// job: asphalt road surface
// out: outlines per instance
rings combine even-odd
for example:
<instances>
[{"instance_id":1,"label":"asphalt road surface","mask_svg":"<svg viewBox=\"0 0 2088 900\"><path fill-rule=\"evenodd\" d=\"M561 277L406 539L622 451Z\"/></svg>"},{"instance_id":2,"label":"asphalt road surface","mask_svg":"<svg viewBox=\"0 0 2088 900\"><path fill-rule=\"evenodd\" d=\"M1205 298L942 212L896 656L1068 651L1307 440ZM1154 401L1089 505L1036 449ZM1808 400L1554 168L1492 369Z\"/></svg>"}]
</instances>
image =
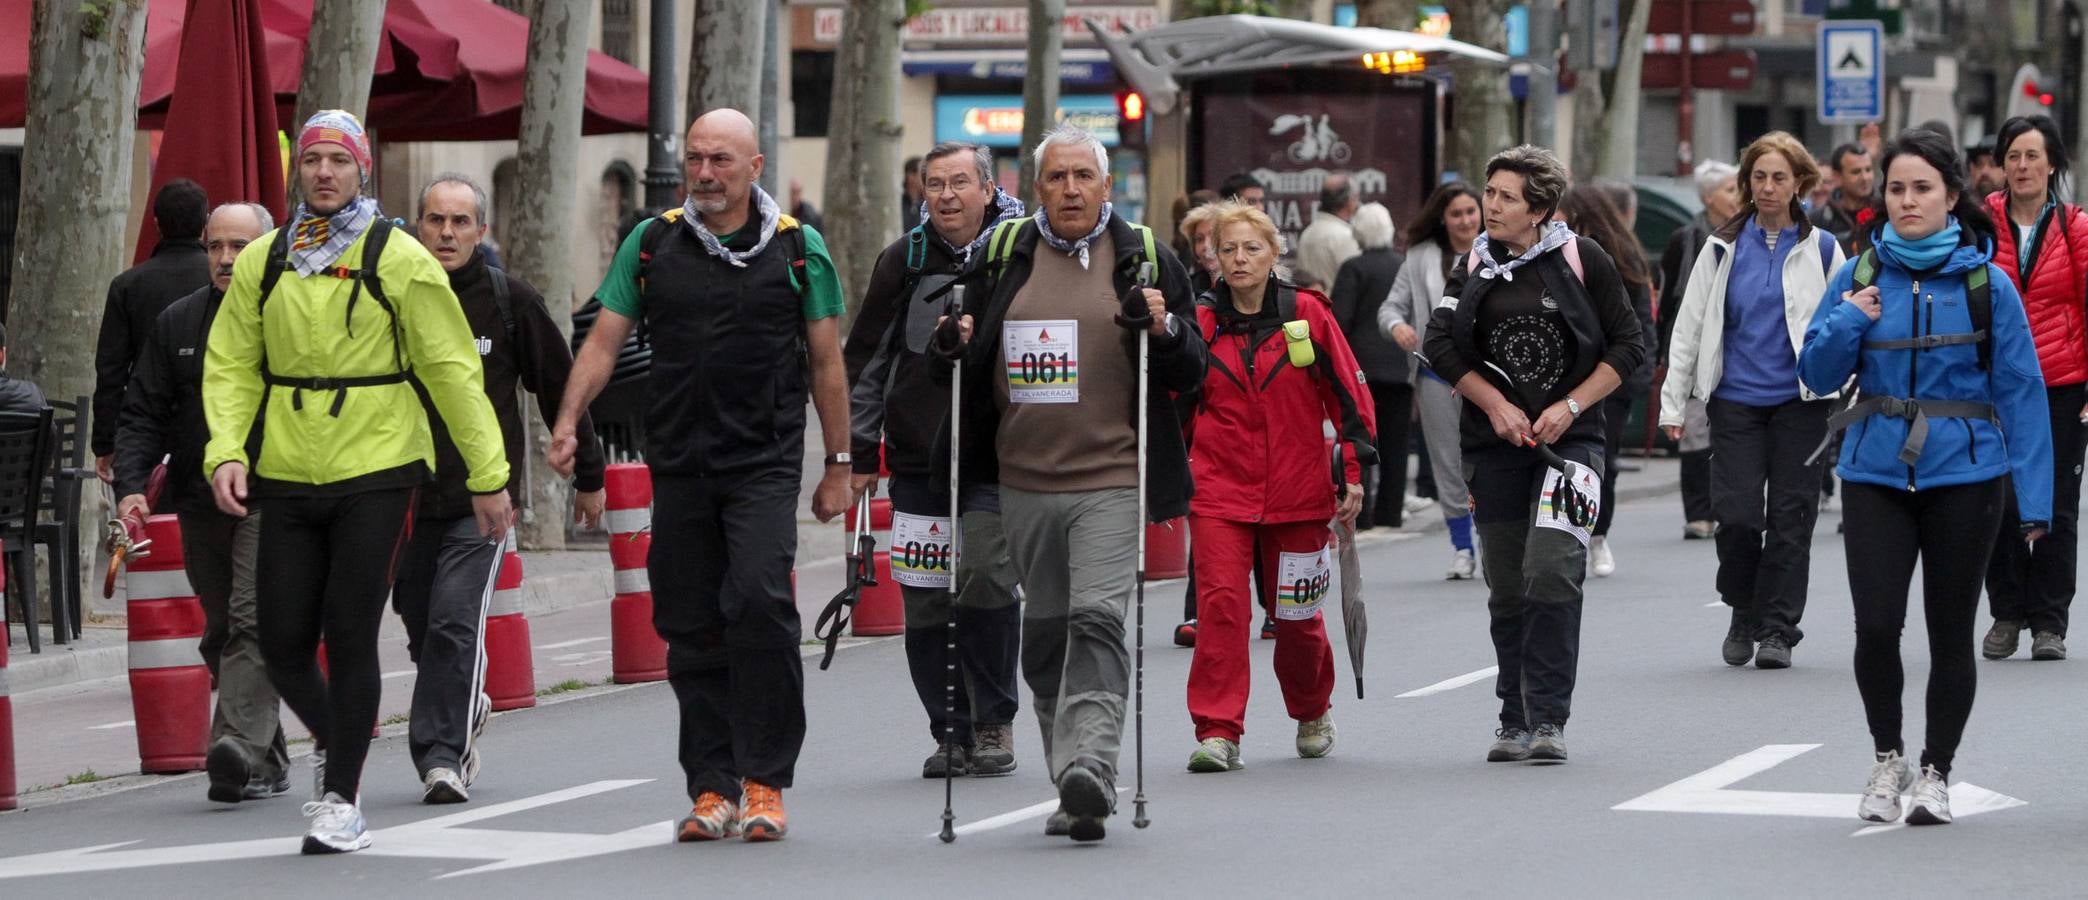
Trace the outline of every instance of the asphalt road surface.
<instances>
[{"instance_id":1,"label":"asphalt road surface","mask_svg":"<svg viewBox=\"0 0 2088 900\"><path fill-rule=\"evenodd\" d=\"M1372 542L1364 548L1372 633L1367 699L1358 701L1343 657L1334 702L1339 742L1327 760L1299 760L1268 669L1272 643L1258 641L1243 772L1192 776L1183 767L1194 742L1182 698L1191 653L1165 645L1181 600L1177 583L1154 588L1148 610L1146 773L1152 827L1130 827L1133 760L1127 734L1122 803L1103 843L1083 846L1040 833L1052 800L1028 709L1017 722L1020 770L1010 777L958 781L956 844L936 841L943 786L918 775L931 744L895 639L847 649L826 673L807 665L810 734L788 805L793 831L781 844L672 845L669 823L689 807L674 758L675 708L665 684L603 690L496 718L482 742L487 762L469 806L422 807L401 737L374 747L362 790L375 846L352 856L300 858L297 798L222 807L205 802L200 775L0 816L0 895L11 897L278 897L282 896L609 897L733 892L782 897L1503 896L1579 897L2080 896L2088 892L2088 796L2073 755L2087 738L2078 662L1982 662L1979 700L1957 760L1954 826L1868 829L1853 814L1871 756L1850 667L1852 632L1837 513L1824 514L1814 547L1811 602L1792 670L1730 669L1718 657L1727 615L1711 592L1712 544L1681 541L1678 502L1672 495L1624 504L1616 525L1617 575L1590 581L1567 766L1484 763L1495 720L1483 586L1439 581L1448 554L1441 533ZM1908 746L1918 753L1926 662L1918 612L1907 631Z\"/></svg>"}]
</instances>

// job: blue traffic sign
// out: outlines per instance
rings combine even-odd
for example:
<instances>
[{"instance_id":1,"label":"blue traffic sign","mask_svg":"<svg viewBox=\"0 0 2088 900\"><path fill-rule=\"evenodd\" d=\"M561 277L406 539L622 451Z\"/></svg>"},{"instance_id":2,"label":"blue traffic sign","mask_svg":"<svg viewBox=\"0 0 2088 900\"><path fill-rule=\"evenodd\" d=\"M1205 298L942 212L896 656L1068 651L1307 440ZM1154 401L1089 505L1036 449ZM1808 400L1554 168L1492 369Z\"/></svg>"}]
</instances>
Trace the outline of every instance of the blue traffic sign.
<instances>
[{"instance_id":1,"label":"blue traffic sign","mask_svg":"<svg viewBox=\"0 0 2088 900\"><path fill-rule=\"evenodd\" d=\"M1819 121L1828 124L1854 124L1881 120L1884 116L1883 24L1875 20L1827 20L1819 23L1816 90Z\"/></svg>"}]
</instances>

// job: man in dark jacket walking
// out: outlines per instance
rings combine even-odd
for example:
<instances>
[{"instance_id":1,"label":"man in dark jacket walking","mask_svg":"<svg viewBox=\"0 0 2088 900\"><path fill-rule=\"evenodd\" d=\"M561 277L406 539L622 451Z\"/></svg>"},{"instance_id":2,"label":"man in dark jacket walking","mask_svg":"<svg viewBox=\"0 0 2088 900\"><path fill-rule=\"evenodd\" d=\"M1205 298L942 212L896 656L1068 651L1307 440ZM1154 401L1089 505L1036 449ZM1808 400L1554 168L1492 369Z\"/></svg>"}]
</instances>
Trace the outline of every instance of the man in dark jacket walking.
<instances>
[{"instance_id":1,"label":"man in dark jacket walking","mask_svg":"<svg viewBox=\"0 0 2088 900\"><path fill-rule=\"evenodd\" d=\"M1144 452L1149 519L1157 522L1185 515L1192 488L1182 430L1171 394L1193 392L1205 379L1205 344L1196 331L1187 273L1162 240L1112 214L1107 151L1093 135L1071 124L1052 128L1035 151L1041 207L1033 220L1003 225L989 238L987 260L973 267L981 286L959 333L978 336L963 352L962 476L966 484L999 484L1005 528L1025 594L1022 660L1061 809L1047 820L1046 833L1088 842L1105 837L1103 820L1115 810L1117 768L1131 677L1124 623L1135 585L1140 450ZM1135 393L1139 331L1150 341L1150 382L1144 398ZM1138 403L1144 403L1148 426L1143 448L1136 432ZM1151 285L1139 284L1147 263L1154 273Z\"/></svg>"},{"instance_id":2,"label":"man in dark jacket walking","mask_svg":"<svg viewBox=\"0 0 2088 900\"><path fill-rule=\"evenodd\" d=\"M204 449L210 437L202 406L203 349L241 250L274 227L268 211L257 204L237 203L220 207L210 215L203 235L208 253L210 283L165 307L149 331L123 399L121 426L115 435L114 478L121 517L141 519L152 511L146 488L156 464L170 455L168 475L156 508L179 515L184 566L205 614L205 631L199 649L218 686L206 765L210 800L229 803L275 796L288 791L288 757L280 724L278 695L268 678L260 647L255 575L262 516L257 511L241 519L219 511L203 474Z\"/></svg>"},{"instance_id":3,"label":"man in dark jacket walking","mask_svg":"<svg viewBox=\"0 0 2088 900\"><path fill-rule=\"evenodd\" d=\"M852 486L858 495L876 485L880 457L893 473L890 486L894 510L892 574L905 598L906 651L913 683L927 713L937 749L923 764L922 776L1007 774L1016 768L1011 726L1019 707L1016 673L1021 623L1014 570L1002 526L997 485L972 485L960 489L961 521L952 529L947 479L935 479L937 438L947 419L949 387L935 383L922 343L907 338L926 335L943 304L914 302L950 282L974 256L982 256L993 225L1023 217L1023 205L993 186L990 152L977 145L954 142L935 145L925 159L928 218L880 253L844 351L851 386ZM956 572L958 589L954 611L948 593L950 569L924 565L898 550L924 544L940 552L953 550L960 530L964 552ZM950 665L960 668L954 698L945 696ZM947 632L952 614L957 624L956 656L952 660Z\"/></svg>"},{"instance_id":4,"label":"man in dark jacket walking","mask_svg":"<svg viewBox=\"0 0 2088 900\"><path fill-rule=\"evenodd\" d=\"M1395 229L1389 211L1379 203L1360 206L1350 224L1362 252L1341 265L1330 296L1334 314L1365 376L1377 415L1378 473L1374 479L1366 475L1364 504L1355 526L1360 531L1379 525L1396 528L1403 524L1406 483L1407 431L1411 418L1413 391L1411 357L1377 327L1377 311L1389 295L1404 257L1391 247Z\"/></svg>"},{"instance_id":5,"label":"man in dark jacket walking","mask_svg":"<svg viewBox=\"0 0 2088 900\"><path fill-rule=\"evenodd\" d=\"M425 803L465 803L481 757L474 745L491 709L483 690L485 659L481 633L485 617L518 611L501 603L493 589L507 543L481 535L473 513L464 460L424 392L436 450L435 484L420 493L415 526L397 567L392 603L406 624L409 654L418 668L409 726L409 749L421 778ZM517 385L534 393L544 420L555 422L572 363L571 353L536 288L487 264L480 248L486 229L484 190L464 175L439 174L422 192L417 235L446 271L473 333L484 371L484 386L500 426L508 460L521 461L523 420L516 395ZM590 420L583 413L579 427L573 518L587 528L599 521L603 507L603 456Z\"/></svg>"},{"instance_id":6,"label":"man in dark jacket walking","mask_svg":"<svg viewBox=\"0 0 2088 900\"><path fill-rule=\"evenodd\" d=\"M202 241L208 207L204 190L194 182L179 178L164 185L154 200L153 213L162 238L149 259L112 279L108 292L97 344L95 385L92 402L91 450L95 456L97 473L105 481L112 481L117 430L127 384L162 311L178 299L211 285L213 267Z\"/></svg>"}]
</instances>

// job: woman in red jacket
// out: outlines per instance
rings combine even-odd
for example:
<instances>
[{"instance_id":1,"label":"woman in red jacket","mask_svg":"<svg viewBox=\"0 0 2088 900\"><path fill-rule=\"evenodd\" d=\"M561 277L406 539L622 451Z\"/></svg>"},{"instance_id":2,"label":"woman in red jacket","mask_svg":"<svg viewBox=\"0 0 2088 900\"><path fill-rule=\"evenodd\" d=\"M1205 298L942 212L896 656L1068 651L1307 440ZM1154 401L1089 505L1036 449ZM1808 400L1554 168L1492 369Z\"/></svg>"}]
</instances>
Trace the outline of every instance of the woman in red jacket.
<instances>
[{"instance_id":1,"label":"woman in red jacket","mask_svg":"<svg viewBox=\"0 0 2088 900\"><path fill-rule=\"evenodd\" d=\"M2084 288L2088 288L2088 212L2059 200L2058 186L2069 165L2057 125L2047 116L2009 118L1998 132L1995 151L2006 176L2006 188L1987 197L1985 206L1997 225L1994 264L2012 279L2023 301L2046 386L2053 451L2053 512L2048 536L2032 545L2016 540L1997 540L1987 572L1986 585L1994 622L1981 647L1987 659L2002 659L2016 654L2022 629L2031 630L2033 660L2064 660L2069 607L2075 591L2081 470L2088 441L2088 333L2084 333ZM2011 494L2000 525L2004 536L2017 535L2017 514Z\"/></svg>"},{"instance_id":2,"label":"woman in red jacket","mask_svg":"<svg viewBox=\"0 0 2088 900\"><path fill-rule=\"evenodd\" d=\"M1352 522L1362 508L1361 466L1374 462L1374 411L1362 374L1325 297L1272 276L1281 247L1276 227L1258 207L1228 201L1215 215L1213 229L1221 281L1197 301L1199 325L1210 344L1210 368L1191 424L1191 468L1197 489L1189 515L1198 598L1199 630L1186 694L1199 745L1187 765L1192 772L1222 772L1243 768L1239 750L1249 687L1248 651L1254 608L1247 585L1258 546L1264 573L1260 602L1276 619L1275 671L1289 715L1298 722L1296 749L1301 758L1323 758L1333 747L1335 732L1329 713L1334 676L1333 655L1320 609L1333 581L1330 521ZM1337 482L1323 432L1331 420L1342 443L1342 475Z\"/></svg>"}]
</instances>

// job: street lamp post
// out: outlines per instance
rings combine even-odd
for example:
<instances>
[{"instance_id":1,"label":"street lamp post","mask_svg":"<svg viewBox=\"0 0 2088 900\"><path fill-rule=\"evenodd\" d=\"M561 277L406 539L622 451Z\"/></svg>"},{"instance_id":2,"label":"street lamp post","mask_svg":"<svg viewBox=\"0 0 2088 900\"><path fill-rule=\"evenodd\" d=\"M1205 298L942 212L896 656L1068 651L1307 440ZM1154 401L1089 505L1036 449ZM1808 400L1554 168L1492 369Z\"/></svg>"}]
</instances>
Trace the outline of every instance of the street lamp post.
<instances>
[{"instance_id":1,"label":"street lamp post","mask_svg":"<svg viewBox=\"0 0 2088 900\"><path fill-rule=\"evenodd\" d=\"M677 163L678 137L674 120L676 80L676 54L674 0L651 0L650 9L649 121L647 166L645 172L645 207L655 211L675 205L675 191L682 178Z\"/></svg>"}]
</instances>

